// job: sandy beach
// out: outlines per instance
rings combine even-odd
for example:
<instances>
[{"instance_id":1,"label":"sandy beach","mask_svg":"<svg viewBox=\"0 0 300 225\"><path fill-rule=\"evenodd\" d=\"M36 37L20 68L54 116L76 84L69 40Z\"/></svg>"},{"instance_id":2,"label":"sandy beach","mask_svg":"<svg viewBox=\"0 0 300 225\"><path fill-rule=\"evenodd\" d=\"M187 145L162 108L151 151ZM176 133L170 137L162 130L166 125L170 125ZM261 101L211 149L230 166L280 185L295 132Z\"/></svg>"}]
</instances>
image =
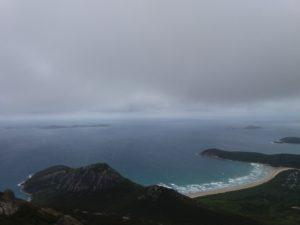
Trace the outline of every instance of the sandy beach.
<instances>
[{"instance_id":1,"label":"sandy beach","mask_svg":"<svg viewBox=\"0 0 300 225\"><path fill-rule=\"evenodd\" d=\"M254 182L243 185L236 186L223 188L212 190L197 192L191 193L187 193L186 195L191 198L201 197L205 196L218 194L235 191L241 190L254 187L265 183L271 180L275 177L280 173L284 171L292 169L293 168L279 167L270 167L270 173L265 177Z\"/></svg>"}]
</instances>

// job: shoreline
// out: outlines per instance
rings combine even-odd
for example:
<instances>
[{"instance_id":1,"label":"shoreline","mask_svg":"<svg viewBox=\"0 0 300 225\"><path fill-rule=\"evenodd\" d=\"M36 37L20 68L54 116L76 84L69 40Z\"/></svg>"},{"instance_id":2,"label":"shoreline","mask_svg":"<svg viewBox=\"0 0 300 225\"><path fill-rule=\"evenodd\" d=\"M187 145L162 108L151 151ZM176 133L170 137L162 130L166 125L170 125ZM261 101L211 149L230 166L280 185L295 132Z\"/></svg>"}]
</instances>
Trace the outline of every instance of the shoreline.
<instances>
[{"instance_id":1,"label":"shoreline","mask_svg":"<svg viewBox=\"0 0 300 225\"><path fill-rule=\"evenodd\" d=\"M294 168L282 167L270 167L271 171L270 172L267 176L260 179L251 183L246 184L237 186L227 187L222 188L218 189L204 191L191 193L186 193L185 195L191 198L194 198L207 196L212 195L225 193L230 192L237 191L241 190L255 187L261 185L270 181L275 178L278 174L284 171L293 169Z\"/></svg>"},{"instance_id":2,"label":"shoreline","mask_svg":"<svg viewBox=\"0 0 300 225\"><path fill-rule=\"evenodd\" d=\"M28 193L23 190L23 185L26 181L28 179L29 179L35 174L29 174L27 178L27 179L23 181L17 185L19 188L20 193L27 197L26 201L30 202L31 200L31 194Z\"/></svg>"}]
</instances>

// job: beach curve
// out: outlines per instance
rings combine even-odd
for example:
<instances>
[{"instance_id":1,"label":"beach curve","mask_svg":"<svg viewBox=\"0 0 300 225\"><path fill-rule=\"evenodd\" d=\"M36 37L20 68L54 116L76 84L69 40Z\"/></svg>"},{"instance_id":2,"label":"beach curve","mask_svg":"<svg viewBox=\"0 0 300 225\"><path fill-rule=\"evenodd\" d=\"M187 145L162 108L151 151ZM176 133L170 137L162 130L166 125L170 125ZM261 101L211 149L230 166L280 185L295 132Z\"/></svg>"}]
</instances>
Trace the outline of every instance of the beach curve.
<instances>
[{"instance_id":1,"label":"beach curve","mask_svg":"<svg viewBox=\"0 0 300 225\"><path fill-rule=\"evenodd\" d=\"M293 169L294 168L284 167L270 167L270 171L267 176L257 180L250 183L240 185L236 186L227 187L211 190L195 192L187 193L185 195L191 198L203 197L206 196L219 194L236 191L242 190L255 187L261 185L270 181L276 177L276 176L282 172Z\"/></svg>"}]
</instances>

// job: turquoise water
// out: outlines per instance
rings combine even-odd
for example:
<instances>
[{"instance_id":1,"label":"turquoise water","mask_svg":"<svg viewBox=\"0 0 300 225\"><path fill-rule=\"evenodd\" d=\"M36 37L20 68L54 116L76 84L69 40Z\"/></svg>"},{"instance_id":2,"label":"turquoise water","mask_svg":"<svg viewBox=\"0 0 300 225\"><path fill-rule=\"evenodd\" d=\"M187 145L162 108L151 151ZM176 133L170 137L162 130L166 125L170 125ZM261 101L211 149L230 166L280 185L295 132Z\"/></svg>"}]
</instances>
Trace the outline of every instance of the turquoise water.
<instances>
[{"instance_id":1,"label":"turquoise water","mask_svg":"<svg viewBox=\"0 0 300 225\"><path fill-rule=\"evenodd\" d=\"M254 151L268 153L300 153L300 145L275 144L271 142L285 136L300 136L300 125L293 123L283 123L257 122L253 124L263 126L263 129L253 130L242 129L253 122L238 122L226 121L186 119L167 120L161 119L150 119L146 120L75 120L4 122L0 122L0 191L8 187L14 190L18 196L22 196L17 185L29 175L39 170L52 165L62 164L76 167L98 162L106 162L125 176L143 185L160 184L173 188L184 193L246 183L266 175L267 169L256 164L252 164L222 160L215 160L199 156L198 153L203 149L215 147L227 150ZM67 128L61 129L43 129L44 126L55 125L91 125L100 123L109 125L101 127Z\"/></svg>"}]
</instances>

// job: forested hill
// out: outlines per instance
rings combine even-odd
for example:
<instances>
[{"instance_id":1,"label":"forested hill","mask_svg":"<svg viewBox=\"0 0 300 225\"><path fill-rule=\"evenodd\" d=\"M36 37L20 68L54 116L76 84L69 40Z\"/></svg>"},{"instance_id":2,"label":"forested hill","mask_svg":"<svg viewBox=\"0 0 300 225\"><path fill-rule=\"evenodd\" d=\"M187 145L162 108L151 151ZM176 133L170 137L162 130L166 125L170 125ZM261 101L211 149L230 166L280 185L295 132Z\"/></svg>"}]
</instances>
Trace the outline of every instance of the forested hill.
<instances>
[{"instance_id":1,"label":"forested hill","mask_svg":"<svg viewBox=\"0 0 300 225\"><path fill-rule=\"evenodd\" d=\"M205 156L218 158L232 160L237 161L250 162L266 164L271 166L278 167L288 167L300 169L300 155L292 154L274 154L270 155L261 153L252 152L230 151L226 151L218 149L208 149L201 152L201 155Z\"/></svg>"}]
</instances>

